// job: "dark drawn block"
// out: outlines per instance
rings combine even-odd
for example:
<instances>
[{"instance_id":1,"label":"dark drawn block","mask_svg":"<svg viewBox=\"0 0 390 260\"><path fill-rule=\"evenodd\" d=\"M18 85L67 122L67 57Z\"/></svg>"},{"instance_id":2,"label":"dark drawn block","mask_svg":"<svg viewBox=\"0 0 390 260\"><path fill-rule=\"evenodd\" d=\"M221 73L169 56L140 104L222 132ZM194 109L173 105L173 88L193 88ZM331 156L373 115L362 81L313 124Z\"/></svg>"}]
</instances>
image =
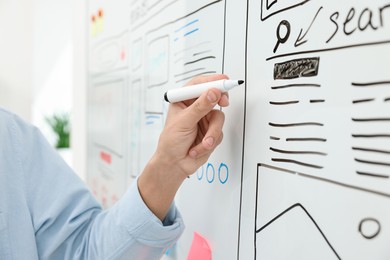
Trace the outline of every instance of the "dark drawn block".
<instances>
[{"instance_id":1,"label":"dark drawn block","mask_svg":"<svg viewBox=\"0 0 390 260\"><path fill-rule=\"evenodd\" d=\"M296 59L288 61L281 63L276 63L274 66L274 79L290 79L302 77L312 77L318 75L319 63L319 56L314 58L310 58Z\"/></svg>"}]
</instances>

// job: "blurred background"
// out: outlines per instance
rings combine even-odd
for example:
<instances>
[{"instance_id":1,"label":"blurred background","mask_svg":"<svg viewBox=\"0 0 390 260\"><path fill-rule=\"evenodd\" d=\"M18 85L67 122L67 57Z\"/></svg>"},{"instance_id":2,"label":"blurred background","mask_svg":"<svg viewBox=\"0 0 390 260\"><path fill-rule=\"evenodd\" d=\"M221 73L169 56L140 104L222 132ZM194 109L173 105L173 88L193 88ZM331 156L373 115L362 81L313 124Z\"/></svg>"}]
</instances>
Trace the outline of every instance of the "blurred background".
<instances>
[{"instance_id":1,"label":"blurred background","mask_svg":"<svg viewBox=\"0 0 390 260\"><path fill-rule=\"evenodd\" d=\"M86 77L86 53L85 49L86 41L86 2L73 0L68 1L58 0L0 0L0 106L15 113L27 121L37 126L53 146L76 172L81 178L85 179L86 169Z\"/></svg>"}]
</instances>

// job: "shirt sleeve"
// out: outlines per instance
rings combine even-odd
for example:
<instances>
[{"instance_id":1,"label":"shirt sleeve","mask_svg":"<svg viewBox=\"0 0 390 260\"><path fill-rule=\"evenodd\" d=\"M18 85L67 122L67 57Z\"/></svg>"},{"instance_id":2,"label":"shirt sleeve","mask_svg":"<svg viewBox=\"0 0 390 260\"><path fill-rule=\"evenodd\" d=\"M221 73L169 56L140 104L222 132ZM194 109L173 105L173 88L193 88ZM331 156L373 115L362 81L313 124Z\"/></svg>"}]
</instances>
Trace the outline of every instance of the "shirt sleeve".
<instances>
[{"instance_id":1,"label":"shirt sleeve","mask_svg":"<svg viewBox=\"0 0 390 260\"><path fill-rule=\"evenodd\" d=\"M183 231L184 225L180 214L173 203L168 213L166 219L162 222L150 211L141 198L136 181L131 186L121 199L114 206L107 210L102 210L100 206L84 184L73 172L51 146L47 142L38 130L16 117L12 121L14 130L13 137L17 159L22 166L25 194L35 232L37 248L40 259L92 259L96 260L105 259L159 259L166 250L175 243Z\"/></svg>"}]
</instances>

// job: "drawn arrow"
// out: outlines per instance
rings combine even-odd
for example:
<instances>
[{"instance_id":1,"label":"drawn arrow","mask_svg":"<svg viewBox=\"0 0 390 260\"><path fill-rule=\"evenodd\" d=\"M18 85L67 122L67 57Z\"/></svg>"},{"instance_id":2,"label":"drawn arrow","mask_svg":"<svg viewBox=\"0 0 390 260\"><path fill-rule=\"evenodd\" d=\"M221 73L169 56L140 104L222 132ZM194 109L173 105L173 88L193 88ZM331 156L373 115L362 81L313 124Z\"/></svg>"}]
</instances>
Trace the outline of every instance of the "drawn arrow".
<instances>
[{"instance_id":1,"label":"drawn arrow","mask_svg":"<svg viewBox=\"0 0 390 260\"><path fill-rule=\"evenodd\" d=\"M277 3L277 0L275 0L271 3L270 4L268 0L267 1L266 7L268 11L273 5Z\"/></svg>"},{"instance_id":2,"label":"drawn arrow","mask_svg":"<svg viewBox=\"0 0 390 260\"><path fill-rule=\"evenodd\" d=\"M303 29L301 29L296 41L294 45L296 47L297 47L307 42L307 40L303 40L311 28L318 15L323 8L322 6L321 6L314 17L310 25L306 31L303 35L302 37L302 35Z\"/></svg>"}]
</instances>

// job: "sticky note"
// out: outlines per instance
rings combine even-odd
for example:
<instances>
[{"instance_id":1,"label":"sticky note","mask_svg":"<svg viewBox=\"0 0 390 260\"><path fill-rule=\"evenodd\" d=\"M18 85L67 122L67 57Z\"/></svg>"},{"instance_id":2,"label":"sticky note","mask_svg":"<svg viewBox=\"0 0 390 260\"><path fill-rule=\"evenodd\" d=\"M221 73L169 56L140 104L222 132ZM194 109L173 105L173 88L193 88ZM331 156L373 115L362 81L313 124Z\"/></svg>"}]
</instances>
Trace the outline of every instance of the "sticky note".
<instances>
[{"instance_id":1,"label":"sticky note","mask_svg":"<svg viewBox=\"0 0 390 260\"><path fill-rule=\"evenodd\" d=\"M210 247L209 244L206 239L196 232L194 232L194 235L193 239L189 253L187 257L187 260L211 260L212 258L212 252Z\"/></svg>"}]
</instances>

